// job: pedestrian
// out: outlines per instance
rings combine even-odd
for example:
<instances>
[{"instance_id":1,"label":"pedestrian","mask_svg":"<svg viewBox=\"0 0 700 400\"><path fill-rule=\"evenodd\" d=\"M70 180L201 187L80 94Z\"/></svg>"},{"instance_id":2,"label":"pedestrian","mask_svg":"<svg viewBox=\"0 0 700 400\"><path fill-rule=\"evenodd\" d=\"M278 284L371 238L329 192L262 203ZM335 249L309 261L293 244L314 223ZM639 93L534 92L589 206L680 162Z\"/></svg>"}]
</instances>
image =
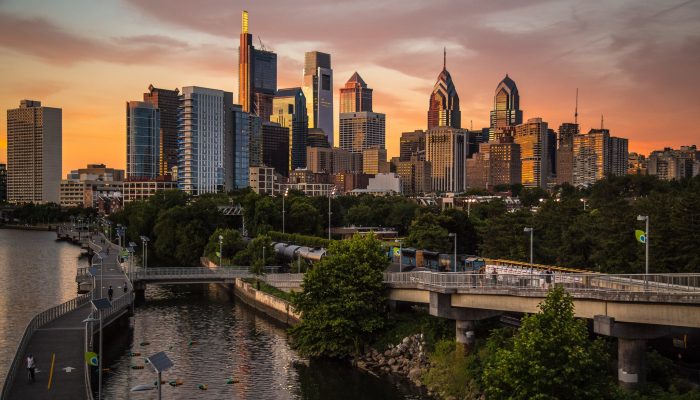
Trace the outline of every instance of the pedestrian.
<instances>
[{"instance_id":1,"label":"pedestrian","mask_svg":"<svg viewBox=\"0 0 700 400\"><path fill-rule=\"evenodd\" d=\"M113 295L113 288L111 284L108 289L108 297L110 302L112 301Z\"/></svg>"},{"instance_id":2,"label":"pedestrian","mask_svg":"<svg viewBox=\"0 0 700 400\"><path fill-rule=\"evenodd\" d=\"M547 289L551 288L553 271L552 270L551 268L548 268L546 272L546 285Z\"/></svg>"},{"instance_id":3,"label":"pedestrian","mask_svg":"<svg viewBox=\"0 0 700 400\"><path fill-rule=\"evenodd\" d=\"M493 287L497 285L497 271L496 267L493 267L492 272L492 276L491 274L492 280Z\"/></svg>"},{"instance_id":4,"label":"pedestrian","mask_svg":"<svg viewBox=\"0 0 700 400\"><path fill-rule=\"evenodd\" d=\"M124 283L123 290L125 294L127 293L128 289L127 282L125 281Z\"/></svg>"},{"instance_id":5,"label":"pedestrian","mask_svg":"<svg viewBox=\"0 0 700 400\"><path fill-rule=\"evenodd\" d=\"M32 354L29 354L27 358L27 363L28 381L31 383L35 381L35 376L36 364L34 358Z\"/></svg>"}]
</instances>

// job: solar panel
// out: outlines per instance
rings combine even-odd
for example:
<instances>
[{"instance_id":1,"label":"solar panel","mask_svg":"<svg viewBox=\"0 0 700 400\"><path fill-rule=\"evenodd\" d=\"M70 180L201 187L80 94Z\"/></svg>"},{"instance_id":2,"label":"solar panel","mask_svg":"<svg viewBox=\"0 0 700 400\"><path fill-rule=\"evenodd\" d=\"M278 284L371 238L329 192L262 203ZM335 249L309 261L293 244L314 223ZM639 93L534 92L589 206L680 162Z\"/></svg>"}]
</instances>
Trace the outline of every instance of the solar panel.
<instances>
[{"instance_id":1,"label":"solar panel","mask_svg":"<svg viewBox=\"0 0 700 400\"><path fill-rule=\"evenodd\" d=\"M162 372L170 369L173 365L172 361L170 360L164 352L159 352L147 358L149 362L157 372Z\"/></svg>"},{"instance_id":2,"label":"solar panel","mask_svg":"<svg viewBox=\"0 0 700 400\"><path fill-rule=\"evenodd\" d=\"M98 310L103 310L110 309L112 306L108 299L106 298L101 298L99 299L91 300L92 305Z\"/></svg>"}]
</instances>

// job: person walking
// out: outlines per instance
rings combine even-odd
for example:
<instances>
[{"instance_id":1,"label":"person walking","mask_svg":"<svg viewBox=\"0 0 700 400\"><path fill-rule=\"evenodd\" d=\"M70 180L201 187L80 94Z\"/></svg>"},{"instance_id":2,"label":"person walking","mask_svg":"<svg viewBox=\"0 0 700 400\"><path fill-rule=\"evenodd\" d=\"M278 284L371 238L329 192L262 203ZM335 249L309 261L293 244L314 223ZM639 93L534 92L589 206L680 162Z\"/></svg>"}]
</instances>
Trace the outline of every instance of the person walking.
<instances>
[{"instance_id":1,"label":"person walking","mask_svg":"<svg viewBox=\"0 0 700 400\"><path fill-rule=\"evenodd\" d=\"M546 279L545 277L546 283L546 288L549 289L551 288L552 284L552 278L553 272L551 268L548 268L546 272Z\"/></svg>"},{"instance_id":2,"label":"person walking","mask_svg":"<svg viewBox=\"0 0 700 400\"><path fill-rule=\"evenodd\" d=\"M27 365L27 367L28 379L29 383L33 383L35 380L35 376L36 364L34 358L32 354L29 354L26 361Z\"/></svg>"},{"instance_id":3,"label":"person walking","mask_svg":"<svg viewBox=\"0 0 700 400\"><path fill-rule=\"evenodd\" d=\"M125 281L124 283L123 290L125 294L127 293L128 289L127 282Z\"/></svg>"},{"instance_id":4,"label":"person walking","mask_svg":"<svg viewBox=\"0 0 700 400\"><path fill-rule=\"evenodd\" d=\"M113 291L114 293L113 288L111 284L108 289L108 297L110 302L112 301L113 295Z\"/></svg>"}]
</instances>

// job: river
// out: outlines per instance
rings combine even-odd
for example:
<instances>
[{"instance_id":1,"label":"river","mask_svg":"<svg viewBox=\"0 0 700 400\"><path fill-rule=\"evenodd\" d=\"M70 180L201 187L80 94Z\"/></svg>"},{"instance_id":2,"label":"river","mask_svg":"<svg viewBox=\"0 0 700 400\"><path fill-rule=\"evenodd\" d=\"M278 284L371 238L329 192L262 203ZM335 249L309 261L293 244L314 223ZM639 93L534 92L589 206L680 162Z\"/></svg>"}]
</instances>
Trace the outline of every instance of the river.
<instances>
[{"instance_id":1,"label":"river","mask_svg":"<svg viewBox=\"0 0 700 400\"><path fill-rule=\"evenodd\" d=\"M152 385L157 378L144 361L146 356L164 350L175 365L162 376L165 381L180 379L183 383L178 386L163 385L163 399L222 399L369 399L424 399L423 394L403 381L377 377L343 364L328 362L310 362L299 356L290 346L285 327L239 302L226 290L217 285L149 286L146 292L146 303L138 307L129 328L111 338L105 349L105 358L104 399L157 399L156 391L130 392L130 388L143 384ZM75 267L87 265L87 259L79 259L80 250L77 246L55 241L55 234L47 232L0 230L0 304L3 310L0 322L0 367L3 380L25 326L35 313L72 298L76 295ZM198 389L200 385L206 385L207 390ZM131 366L145 367L139 370Z\"/></svg>"}]
</instances>

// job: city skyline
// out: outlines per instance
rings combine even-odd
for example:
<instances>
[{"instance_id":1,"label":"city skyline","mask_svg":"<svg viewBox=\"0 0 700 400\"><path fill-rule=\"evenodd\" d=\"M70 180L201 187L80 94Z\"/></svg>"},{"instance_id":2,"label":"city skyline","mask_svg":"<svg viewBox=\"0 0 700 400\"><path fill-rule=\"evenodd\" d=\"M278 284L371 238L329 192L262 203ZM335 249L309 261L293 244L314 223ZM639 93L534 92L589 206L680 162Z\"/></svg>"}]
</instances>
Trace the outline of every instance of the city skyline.
<instances>
[{"instance_id":1,"label":"city skyline","mask_svg":"<svg viewBox=\"0 0 700 400\"><path fill-rule=\"evenodd\" d=\"M150 84L168 89L194 85L238 93L237 50L241 10L250 11L250 30L257 48L259 41L278 54L278 87L301 87L304 53L317 50L331 54L336 81L333 90L335 136L337 144L339 92L343 78L356 72L373 85L375 107L385 113L388 157L398 155L400 133L424 128L428 99L437 73L441 70L443 46L447 48L449 70L461 99L462 128L488 128L494 87L507 74L518 83L524 120L540 116L551 128L573 120L575 92L579 87L579 121L582 133L600 126L601 113L612 135L630 138L630 150L646 154L664 147L694 144L700 119L694 111L694 94L700 87L694 73L700 42L694 23L700 13L700 4L691 1L651 5L623 2L614 4L531 1L508 4L482 4L402 2L400 10L394 1L316 6L311 3L282 4L267 10L263 4L216 2L202 4L168 2L174 6L164 7L158 2L133 1L100 5L77 0L72 7L53 3L36 8L34 2L4 1L0 7L0 52L3 62L0 68L0 104L5 109L14 108L21 99L32 99L63 110L63 174L89 163L103 163L115 168L126 168L124 101L136 99ZM383 29L370 33L342 16L348 12L361 12L368 25L381 20ZM6 128L0 135L0 162L6 162ZM296 18L290 6L305 13ZM105 150L94 152L96 142ZM4 112L0 125L7 127Z\"/></svg>"}]
</instances>

